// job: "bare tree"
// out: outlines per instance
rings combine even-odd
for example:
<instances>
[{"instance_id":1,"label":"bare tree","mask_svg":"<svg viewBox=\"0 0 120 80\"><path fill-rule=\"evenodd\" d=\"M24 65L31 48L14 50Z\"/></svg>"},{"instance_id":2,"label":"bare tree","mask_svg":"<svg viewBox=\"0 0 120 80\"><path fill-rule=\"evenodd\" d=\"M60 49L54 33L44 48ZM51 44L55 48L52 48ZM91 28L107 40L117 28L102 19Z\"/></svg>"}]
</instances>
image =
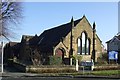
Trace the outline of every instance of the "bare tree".
<instances>
[{"instance_id":1,"label":"bare tree","mask_svg":"<svg viewBox=\"0 0 120 80\"><path fill-rule=\"evenodd\" d=\"M34 66L38 66L42 64L41 62L41 58L40 53L37 49L32 50L32 48L28 48L30 49L30 54L29 55Z\"/></svg>"},{"instance_id":2,"label":"bare tree","mask_svg":"<svg viewBox=\"0 0 120 80\"><path fill-rule=\"evenodd\" d=\"M21 20L19 19L22 19L22 9L21 2L12 2L6 1L8 2L1 2L0 5L0 37L2 35L7 38L9 37L13 37L13 35L15 28L18 28L16 27L20 22Z\"/></svg>"}]
</instances>

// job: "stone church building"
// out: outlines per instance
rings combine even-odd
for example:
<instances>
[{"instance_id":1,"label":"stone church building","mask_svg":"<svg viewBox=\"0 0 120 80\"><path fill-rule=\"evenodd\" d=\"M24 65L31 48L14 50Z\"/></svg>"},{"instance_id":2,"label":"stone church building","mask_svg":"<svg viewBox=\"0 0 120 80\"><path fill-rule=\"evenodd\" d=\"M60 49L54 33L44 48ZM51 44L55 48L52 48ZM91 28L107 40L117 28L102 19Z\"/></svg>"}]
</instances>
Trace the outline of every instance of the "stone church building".
<instances>
[{"instance_id":1,"label":"stone church building","mask_svg":"<svg viewBox=\"0 0 120 80\"><path fill-rule=\"evenodd\" d=\"M71 55L81 55L82 57L82 61L90 61L93 57L93 55L96 62L97 60L97 59L102 53L102 42L98 36L95 32L96 32L91 25L85 16L81 17L83 18L74 21L73 18L72 18L70 22L61 25L44 31L40 36L34 35L36 36L25 36L25 34L22 38L20 45L18 56L18 59L25 61L28 61L30 59L29 55L31 55L33 56L35 61L39 61L40 57L42 57L42 61L47 63L49 56L50 56L54 55L61 56L63 60L69 60ZM93 46L95 50L95 54L93 54ZM94 31L94 35L93 33ZM94 43L94 47L93 45ZM95 27L95 24L94 25ZM32 52L34 53L31 53Z\"/></svg>"}]
</instances>

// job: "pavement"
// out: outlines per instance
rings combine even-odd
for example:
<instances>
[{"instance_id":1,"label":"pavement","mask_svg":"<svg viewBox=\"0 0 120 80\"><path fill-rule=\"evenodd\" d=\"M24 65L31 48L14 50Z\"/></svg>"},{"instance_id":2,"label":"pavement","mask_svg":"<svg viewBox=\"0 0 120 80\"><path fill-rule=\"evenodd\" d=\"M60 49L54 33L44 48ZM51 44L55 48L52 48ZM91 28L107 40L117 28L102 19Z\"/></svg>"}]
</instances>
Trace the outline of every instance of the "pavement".
<instances>
[{"instance_id":1,"label":"pavement","mask_svg":"<svg viewBox=\"0 0 120 80\"><path fill-rule=\"evenodd\" d=\"M3 74L2 72L0 76L3 77L33 77L38 76L38 74L28 73L23 73L19 72L21 73L15 72L3 72ZM39 74L39 76L40 76L40 75Z\"/></svg>"},{"instance_id":2,"label":"pavement","mask_svg":"<svg viewBox=\"0 0 120 80\"><path fill-rule=\"evenodd\" d=\"M10 72L3 72L5 73L0 73L1 74L0 77L11 77L15 78L18 77L16 78L20 77L60 77L73 78L99 78L104 79L102 78L107 79L116 79L120 80L120 76L102 76L88 75L74 75L76 76L70 75L60 75L62 76L58 75L59 76L53 75L51 76L50 73L46 73L42 74L44 73L39 74L31 73L24 73Z\"/></svg>"},{"instance_id":3,"label":"pavement","mask_svg":"<svg viewBox=\"0 0 120 80\"><path fill-rule=\"evenodd\" d=\"M4 71L3 73L0 73L0 77L5 77L3 78L7 77L12 78L27 77L34 77L32 78L39 77L58 77L71 78L95 78L98 79L96 78L107 79L113 79L114 80L115 79L120 80L120 76L103 76L89 75L60 75L56 73L27 73L21 72L18 70L14 68L12 69L11 67L10 70L7 66L6 68L5 66Z\"/></svg>"}]
</instances>

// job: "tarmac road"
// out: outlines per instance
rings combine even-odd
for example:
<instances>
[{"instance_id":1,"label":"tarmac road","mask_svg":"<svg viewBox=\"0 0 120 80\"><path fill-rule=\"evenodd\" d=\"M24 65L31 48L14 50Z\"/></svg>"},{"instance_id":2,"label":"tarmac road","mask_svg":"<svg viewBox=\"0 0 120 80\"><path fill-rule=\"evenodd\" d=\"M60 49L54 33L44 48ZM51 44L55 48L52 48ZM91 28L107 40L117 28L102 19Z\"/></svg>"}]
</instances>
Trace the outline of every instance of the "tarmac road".
<instances>
[{"instance_id":1,"label":"tarmac road","mask_svg":"<svg viewBox=\"0 0 120 80\"><path fill-rule=\"evenodd\" d=\"M44 74L39 74L25 73L20 72L17 70L13 68L12 70L11 68L9 69L8 67L4 69L4 73L0 74L0 80L116 80L120 80L120 79L119 79L115 77L111 77L110 79L110 76L106 77L102 76L94 76L90 75L92 76L86 75L88 76L83 75L82 77L82 75L74 76L55 76L51 77L50 75L50 77L42 75ZM2 79L1 78L2 76Z\"/></svg>"},{"instance_id":2,"label":"tarmac road","mask_svg":"<svg viewBox=\"0 0 120 80\"><path fill-rule=\"evenodd\" d=\"M81 77L77 78L63 77L13 77L15 78L11 77L4 77L0 80L120 80L120 79L113 79L99 78L79 78Z\"/></svg>"}]
</instances>

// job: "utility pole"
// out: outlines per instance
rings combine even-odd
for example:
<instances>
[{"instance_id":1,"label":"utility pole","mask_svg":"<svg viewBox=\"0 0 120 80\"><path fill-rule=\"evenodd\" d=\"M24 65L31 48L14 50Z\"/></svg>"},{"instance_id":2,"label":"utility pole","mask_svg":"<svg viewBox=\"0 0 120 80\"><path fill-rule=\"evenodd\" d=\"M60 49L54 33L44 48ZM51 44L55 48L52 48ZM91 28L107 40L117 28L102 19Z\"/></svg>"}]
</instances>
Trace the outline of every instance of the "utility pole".
<instances>
[{"instance_id":1,"label":"utility pole","mask_svg":"<svg viewBox=\"0 0 120 80\"><path fill-rule=\"evenodd\" d=\"M95 58L96 54L95 47L95 39L96 29L95 28L96 26L94 21L93 26L93 46L92 57L94 64L95 62Z\"/></svg>"}]
</instances>

